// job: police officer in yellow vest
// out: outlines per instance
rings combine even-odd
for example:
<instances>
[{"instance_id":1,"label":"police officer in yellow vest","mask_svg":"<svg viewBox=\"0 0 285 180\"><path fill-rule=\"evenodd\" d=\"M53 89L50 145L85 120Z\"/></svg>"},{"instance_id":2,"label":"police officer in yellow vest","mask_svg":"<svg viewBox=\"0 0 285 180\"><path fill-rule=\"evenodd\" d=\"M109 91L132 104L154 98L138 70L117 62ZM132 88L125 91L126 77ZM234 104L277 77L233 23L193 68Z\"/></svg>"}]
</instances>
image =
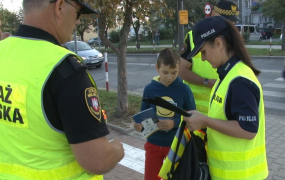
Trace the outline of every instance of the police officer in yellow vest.
<instances>
[{"instance_id":1,"label":"police officer in yellow vest","mask_svg":"<svg viewBox=\"0 0 285 180\"><path fill-rule=\"evenodd\" d=\"M215 68L212 67L211 64L206 61L201 61L201 54L199 53L195 56L189 59L187 58L190 52L194 49L193 38L192 30L185 35L183 48L181 54L181 64L179 72L179 77L183 79L185 83L189 85L193 93L195 100L196 105L196 109L206 115L208 111L208 106L210 93L213 86L218 76ZM239 17L239 12L235 3L229 0L221 0L214 8L213 13L212 11L212 16L218 16L220 15L228 19L234 23L236 21L240 21Z\"/></svg>"},{"instance_id":2,"label":"police officer in yellow vest","mask_svg":"<svg viewBox=\"0 0 285 180\"><path fill-rule=\"evenodd\" d=\"M265 117L262 87L257 78L260 73L253 65L251 60L247 52L242 38L237 29L232 23L221 16L214 16L198 22L193 29L194 41L195 47L188 57L192 57L201 51L201 57L203 61L208 61L217 70L219 77L212 89L210 99L208 117L197 111L191 111L192 115L190 118L184 117L189 130L195 130L203 128L207 128L208 142L207 154L210 172L212 180L224 180L228 179L251 180L257 180L266 179L268 172L266 153L265 132Z\"/></svg>"},{"instance_id":3,"label":"police officer in yellow vest","mask_svg":"<svg viewBox=\"0 0 285 180\"><path fill-rule=\"evenodd\" d=\"M103 174L109 171L123 158L124 154L122 143L117 140L108 143L106 136L109 132L102 115L99 97L95 83L82 62L81 57L60 46L69 40L81 14L91 14L96 13L90 6L81 0L23 0L24 19L22 24L14 35L0 42L0 138L0 179L59 180L73 180L86 179L103 180Z\"/></svg>"}]
</instances>

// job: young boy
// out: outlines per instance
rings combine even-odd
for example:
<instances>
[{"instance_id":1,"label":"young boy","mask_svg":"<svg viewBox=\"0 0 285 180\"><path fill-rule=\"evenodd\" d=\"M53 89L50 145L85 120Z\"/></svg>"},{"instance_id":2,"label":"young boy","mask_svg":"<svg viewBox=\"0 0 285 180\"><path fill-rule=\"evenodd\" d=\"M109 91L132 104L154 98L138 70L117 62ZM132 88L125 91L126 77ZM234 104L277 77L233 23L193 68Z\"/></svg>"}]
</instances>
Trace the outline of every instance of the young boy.
<instances>
[{"instance_id":1,"label":"young boy","mask_svg":"<svg viewBox=\"0 0 285 180\"><path fill-rule=\"evenodd\" d=\"M155 96L159 96L181 108L187 111L196 109L193 95L189 87L185 84L182 81L178 76L178 73L180 65L180 57L178 53L174 50L170 48L165 49L161 50L156 64L156 69L159 74L159 76L154 77L152 81L144 88L143 98L151 98ZM145 110L151 107L153 108L160 120L157 125L160 130L155 132L147 138L147 142L144 146L146 152L145 165L145 180L161 180L158 178L158 174L163 162L167 155L176 132L181 120L181 115L163 108L144 102L142 102L141 111ZM143 127L141 124L135 122L134 127L136 131L141 132Z\"/></svg>"}]
</instances>

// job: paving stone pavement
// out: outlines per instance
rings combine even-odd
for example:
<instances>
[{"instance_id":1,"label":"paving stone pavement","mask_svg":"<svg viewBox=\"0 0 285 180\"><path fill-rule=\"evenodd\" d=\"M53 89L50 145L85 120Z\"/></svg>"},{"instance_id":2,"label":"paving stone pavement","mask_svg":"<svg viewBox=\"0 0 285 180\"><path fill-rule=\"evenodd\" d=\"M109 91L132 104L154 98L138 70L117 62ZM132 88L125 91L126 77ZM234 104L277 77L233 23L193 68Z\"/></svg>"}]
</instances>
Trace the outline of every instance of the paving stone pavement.
<instances>
[{"instance_id":1,"label":"paving stone pavement","mask_svg":"<svg viewBox=\"0 0 285 180\"><path fill-rule=\"evenodd\" d=\"M269 171L269 177L265 180L285 180L285 117L273 115L266 115L266 136L267 156ZM108 135L108 139L113 139L115 138L120 140L124 143L129 145L143 150L143 148L145 141L142 136L138 133L132 128L125 129L115 126L108 124L111 133ZM143 180L145 176L141 173L119 164L115 168L108 173L104 175L105 180Z\"/></svg>"},{"instance_id":2,"label":"paving stone pavement","mask_svg":"<svg viewBox=\"0 0 285 180\"><path fill-rule=\"evenodd\" d=\"M110 134L108 135L108 139L119 139L122 143L130 145L136 148L143 149L144 149L145 140L141 137L141 135L135 132L132 128L130 129L123 129L119 127L113 126L109 126ZM117 164L113 170L112 170L108 173L104 175L104 180L143 180L145 176L141 173L119 164Z\"/></svg>"}]
</instances>

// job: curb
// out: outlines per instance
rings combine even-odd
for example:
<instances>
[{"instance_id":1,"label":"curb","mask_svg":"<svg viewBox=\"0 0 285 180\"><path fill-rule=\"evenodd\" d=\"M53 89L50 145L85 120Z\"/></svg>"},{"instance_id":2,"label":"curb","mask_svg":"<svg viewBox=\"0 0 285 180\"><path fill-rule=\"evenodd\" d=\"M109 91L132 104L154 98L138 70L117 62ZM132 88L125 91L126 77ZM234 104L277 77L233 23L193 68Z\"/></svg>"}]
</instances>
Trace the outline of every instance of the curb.
<instances>
[{"instance_id":1,"label":"curb","mask_svg":"<svg viewBox=\"0 0 285 180\"><path fill-rule=\"evenodd\" d=\"M275 55L269 56L271 55L265 56L261 56L253 55L249 57L254 58L279 58L277 59L281 58L279 59L285 59L285 56L273 56Z\"/></svg>"},{"instance_id":2,"label":"curb","mask_svg":"<svg viewBox=\"0 0 285 180\"><path fill-rule=\"evenodd\" d=\"M109 123L107 123L108 128L118 131L126 135L130 133L129 132L134 130L134 128L128 128L126 129Z\"/></svg>"}]
</instances>

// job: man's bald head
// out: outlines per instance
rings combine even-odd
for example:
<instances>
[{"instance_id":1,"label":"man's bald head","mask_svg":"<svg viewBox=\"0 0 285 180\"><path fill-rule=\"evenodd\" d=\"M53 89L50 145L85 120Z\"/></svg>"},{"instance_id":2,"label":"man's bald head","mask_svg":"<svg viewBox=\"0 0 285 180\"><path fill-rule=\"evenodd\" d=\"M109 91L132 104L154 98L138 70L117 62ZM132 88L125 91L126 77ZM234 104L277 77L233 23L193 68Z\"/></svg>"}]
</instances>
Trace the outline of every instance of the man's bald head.
<instances>
[{"instance_id":1,"label":"man's bald head","mask_svg":"<svg viewBox=\"0 0 285 180\"><path fill-rule=\"evenodd\" d=\"M47 6L49 4L49 0L23 0L23 6L24 14L26 14L35 10L40 10Z\"/></svg>"},{"instance_id":2,"label":"man's bald head","mask_svg":"<svg viewBox=\"0 0 285 180\"><path fill-rule=\"evenodd\" d=\"M1 25L2 25L1 22L1 18L0 21L0 37L2 36Z\"/></svg>"}]
</instances>

